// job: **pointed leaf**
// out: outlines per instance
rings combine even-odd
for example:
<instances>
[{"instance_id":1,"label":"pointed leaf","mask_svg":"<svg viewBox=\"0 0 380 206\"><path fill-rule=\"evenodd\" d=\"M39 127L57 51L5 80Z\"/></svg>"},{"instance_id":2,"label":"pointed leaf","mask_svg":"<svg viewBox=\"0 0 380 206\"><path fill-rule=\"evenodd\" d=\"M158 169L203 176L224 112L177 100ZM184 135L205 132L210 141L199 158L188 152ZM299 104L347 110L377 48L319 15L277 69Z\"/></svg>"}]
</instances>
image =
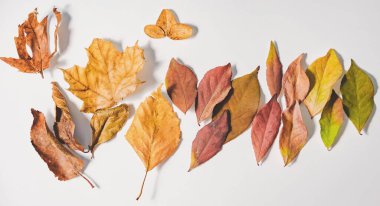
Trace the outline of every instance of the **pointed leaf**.
<instances>
[{"instance_id":1,"label":"pointed leaf","mask_svg":"<svg viewBox=\"0 0 380 206\"><path fill-rule=\"evenodd\" d=\"M224 100L228 94L231 88L231 78L232 74L231 65L227 64L228 65L217 67L208 71L200 82L198 88L198 94L196 108L196 112L198 123L204 120L210 116L216 104L217 104Z\"/></svg>"},{"instance_id":2,"label":"pointed leaf","mask_svg":"<svg viewBox=\"0 0 380 206\"><path fill-rule=\"evenodd\" d=\"M166 37L165 36L165 32L158 26L154 25L146 25L144 28L145 35L146 33L149 37L157 39L162 38Z\"/></svg>"},{"instance_id":3,"label":"pointed leaf","mask_svg":"<svg viewBox=\"0 0 380 206\"><path fill-rule=\"evenodd\" d=\"M283 80L283 86L284 94L286 101L286 106L289 107L297 101L303 101L305 98L308 92L309 88L309 80L303 68L302 67L302 62L305 54L301 54L298 58L291 63L288 68L284 75Z\"/></svg>"},{"instance_id":4,"label":"pointed leaf","mask_svg":"<svg viewBox=\"0 0 380 206\"><path fill-rule=\"evenodd\" d=\"M312 87L311 91L309 93L304 102L305 105L308 109L311 116L312 117L321 112L331 95L334 86L343 73L343 68L335 50L331 48L326 55L317 59L310 65L307 71Z\"/></svg>"},{"instance_id":5,"label":"pointed leaf","mask_svg":"<svg viewBox=\"0 0 380 206\"><path fill-rule=\"evenodd\" d=\"M229 118L228 111L224 111L222 115L217 119L214 120L199 130L192 144L191 163L189 171L202 164L210 159L218 153L222 148L227 136L227 134L229 131Z\"/></svg>"},{"instance_id":6,"label":"pointed leaf","mask_svg":"<svg viewBox=\"0 0 380 206\"><path fill-rule=\"evenodd\" d=\"M156 24L158 26L164 31L165 35L168 35L170 30L173 25L177 24L177 21L174 14L171 10L167 9L163 9L160 14L159 18L157 19Z\"/></svg>"},{"instance_id":7,"label":"pointed leaf","mask_svg":"<svg viewBox=\"0 0 380 206\"><path fill-rule=\"evenodd\" d=\"M266 73L267 84L269 89L272 96L275 94L280 94L281 90L282 78L282 67L275 44L272 40L270 46L270 50L267 59L266 64L267 68Z\"/></svg>"},{"instance_id":8,"label":"pointed leaf","mask_svg":"<svg viewBox=\"0 0 380 206\"><path fill-rule=\"evenodd\" d=\"M281 109L280 105L277 101L277 94L275 94L268 103L263 106L258 112L255 117L252 123L252 129L251 134L252 144L255 152L256 160L258 165L264 158L271 147L278 133L281 121Z\"/></svg>"},{"instance_id":9,"label":"pointed leaf","mask_svg":"<svg viewBox=\"0 0 380 206\"><path fill-rule=\"evenodd\" d=\"M168 37L173 40L181 40L189 38L192 36L192 27L186 24L183 24L179 23L174 25L170 28L169 34L168 32Z\"/></svg>"},{"instance_id":10,"label":"pointed leaf","mask_svg":"<svg viewBox=\"0 0 380 206\"><path fill-rule=\"evenodd\" d=\"M197 78L192 70L185 66L179 63L173 58L172 59L167 72L166 77L165 83L168 95L176 106L184 113L186 113L194 103L197 93Z\"/></svg>"},{"instance_id":11,"label":"pointed leaf","mask_svg":"<svg viewBox=\"0 0 380 206\"><path fill-rule=\"evenodd\" d=\"M230 110L231 119L231 130L228 134L226 142L228 142L234 139L242 133L251 125L253 118L257 111L259 105L260 99L260 87L257 76L258 75L259 67L257 67L254 71L248 74L241 77L237 78L232 81L232 88L228 96L219 104L215 108L213 112L213 120L219 118L222 114L224 110Z\"/></svg>"},{"instance_id":12,"label":"pointed leaf","mask_svg":"<svg viewBox=\"0 0 380 206\"><path fill-rule=\"evenodd\" d=\"M353 123L357 129L360 134L363 129L373 110L374 104L374 87L373 83L368 75L362 69L358 67L354 60L351 60L351 64L350 68L343 78L341 85L341 90L343 98L343 102L344 110L346 114Z\"/></svg>"},{"instance_id":13,"label":"pointed leaf","mask_svg":"<svg viewBox=\"0 0 380 206\"><path fill-rule=\"evenodd\" d=\"M285 166L292 162L298 155L307 141L307 129L303 121L299 103L296 101L292 106L288 108L283 112L282 119L283 125L280 136L280 148L283 158Z\"/></svg>"},{"instance_id":14,"label":"pointed leaf","mask_svg":"<svg viewBox=\"0 0 380 206\"><path fill-rule=\"evenodd\" d=\"M339 133L339 132L344 120L343 107L342 101L337 94L333 91L329 101L328 102L323 109L320 121L319 121L321 129L321 136L324 144L328 150L330 150L334 143Z\"/></svg>"}]
</instances>

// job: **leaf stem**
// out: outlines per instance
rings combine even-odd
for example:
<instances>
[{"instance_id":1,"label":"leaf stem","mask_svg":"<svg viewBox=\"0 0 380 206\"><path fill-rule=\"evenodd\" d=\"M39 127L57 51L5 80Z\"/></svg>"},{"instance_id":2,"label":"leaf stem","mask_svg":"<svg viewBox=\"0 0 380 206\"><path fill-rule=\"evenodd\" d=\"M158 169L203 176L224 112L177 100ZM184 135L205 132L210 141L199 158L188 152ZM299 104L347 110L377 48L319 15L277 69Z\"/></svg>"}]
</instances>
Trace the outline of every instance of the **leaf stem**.
<instances>
[{"instance_id":1,"label":"leaf stem","mask_svg":"<svg viewBox=\"0 0 380 206\"><path fill-rule=\"evenodd\" d=\"M139 200L140 196L141 197L143 190L145 182L147 175L148 171L147 169L142 183L142 184L139 195L138 196L136 199L137 200Z\"/></svg>"},{"instance_id":2,"label":"leaf stem","mask_svg":"<svg viewBox=\"0 0 380 206\"><path fill-rule=\"evenodd\" d=\"M88 179L89 178L85 176L87 175L82 174L84 173L79 172L79 175L90 184L91 188L95 188L94 184Z\"/></svg>"}]
</instances>

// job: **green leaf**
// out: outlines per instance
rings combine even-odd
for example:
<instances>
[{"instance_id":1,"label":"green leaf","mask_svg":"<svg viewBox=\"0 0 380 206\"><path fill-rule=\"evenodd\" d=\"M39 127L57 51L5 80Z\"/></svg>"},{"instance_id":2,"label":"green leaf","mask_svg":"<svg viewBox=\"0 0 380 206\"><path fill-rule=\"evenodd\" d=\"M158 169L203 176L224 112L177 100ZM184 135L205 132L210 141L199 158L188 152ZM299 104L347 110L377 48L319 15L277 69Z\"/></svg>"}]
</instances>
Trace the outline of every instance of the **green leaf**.
<instances>
[{"instance_id":1,"label":"green leaf","mask_svg":"<svg viewBox=\"0 0 380 206\"><path fill-rule=\"evenodd\" d=\"M341 85L341 91L343 98L343 102L344 110L346 114L353 123L357 129L360 135L372 112L374 105L374 87L372 82L370 78L362 69L358 67L354 60L351 60L351 64L350 68L343 78Z\"/></svg>"}]
</instances>

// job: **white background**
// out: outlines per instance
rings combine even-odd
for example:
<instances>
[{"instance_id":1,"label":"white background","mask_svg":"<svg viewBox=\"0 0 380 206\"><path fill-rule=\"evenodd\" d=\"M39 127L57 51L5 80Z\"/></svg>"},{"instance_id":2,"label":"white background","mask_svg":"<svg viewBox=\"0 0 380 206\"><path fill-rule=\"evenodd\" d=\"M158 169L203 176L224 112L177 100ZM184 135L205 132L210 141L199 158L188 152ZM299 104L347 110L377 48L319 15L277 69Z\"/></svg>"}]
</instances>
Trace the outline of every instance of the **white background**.
<instances>
[{"instance_id":1,"label":"white background","mask_svg":"<svg viewBox=\"0 0 380 206\"><path fill-rule=\"evenodd\" d=\"M146 64L139 77L147 82L124 102L135 108L164 80L170 58L177 57L193 68L200 80L208 69L231 62L234 68L234 77L243 75L251 71L258 65L262 66L259 77L263 93L262 103L270 99L265 77L265 63L270 40L277 41L284 70L302 51L307 53L307 64L326 53L329 48L335 48L343 58L346 71L352 58L371 75L377 91L376 79L380 73L379 49L380 45L379 13L380 5L378 0L349 1L345 0L241 1L203 1L109 1L1 1L0 7L0 56L18 57L12 38L17 34L17 25L23 22L29 12L38 7L41 20L55 5L64 14L60 30L60 51L51 68L45 72L45 80L37 74L24 74L0 61L0 132L0 206L26 205L33 206L58 205L267 205L367 205L371 206L380 205L380 131L377 127L380 120L376 110L363 137L358 134L351 122L346 121L340 140L332 151L328 152L321 141L318 122L320 115L310 121L307 111L303 110L310 138L294 164L284 169L277 138L268 157L261 167L256 165L250 138L250 129L235 140L227 144L219 154L205 164L187 174L190 159L191 143L198 129L193 107L186 116L174 108L181 120L182 141L174 156L148 174L143 196L139 202L135 202L144 174L144 166L124 137L133 117L129 118L125 126L113 140L99 147L96 152L96 158L87 165L84 172L95 181L99 188L91 189L83 179L78 178L65 182L58 181L35 151L30 142L29 132L32 123L31 106L46 113L49 126L54 122L54 106L51 96L51 81L56 81L64 88L69 87L58 68L68 68L75 64L85 66L87 59L85 48L89 46L93 38L98 37L112 40L119 49L132 45L139 39L139 45L145 49ZM144 25L154 23L163 8L174 9L181 22L195 26L197 31L195 37L184 41L173 41L169 39L154 40L147 37L143 31ZM65 91L77 127L75 132L82 144L88 144L91 137L89 122L90 115L85 115L79 112L81 101L69 92ZM380 103L379 95L375 95L375 103ZM55 22L54 17L50 23L52 31Z\"/></svg>"}]
</instances>

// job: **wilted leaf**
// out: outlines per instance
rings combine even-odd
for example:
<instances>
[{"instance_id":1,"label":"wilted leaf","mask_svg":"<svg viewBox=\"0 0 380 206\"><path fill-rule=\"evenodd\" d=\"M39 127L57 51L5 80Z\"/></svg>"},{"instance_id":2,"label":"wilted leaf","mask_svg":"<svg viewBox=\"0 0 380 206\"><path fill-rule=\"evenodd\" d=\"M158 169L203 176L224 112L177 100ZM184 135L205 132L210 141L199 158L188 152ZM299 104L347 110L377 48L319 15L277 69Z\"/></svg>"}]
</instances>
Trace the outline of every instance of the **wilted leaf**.
<instances>
[{"instance_id":1,"label":"wilted leaf","mask_svg":"<svg viewBox=\"0 0 380 206\"><path fill-rule=\"evenodd\" d=\"M214 120L199 130L192 144L191 163L189 171L202 164L210 159L218 153L222 148L226 140L227 134L230 128L229 125L229 115L228 111L224 111L220 117Z\"/></svg>"},{"instance_id":2,"label":"wilted leaf","mask_svg":"<svg viewBox=\"0 0 380 206\"><path fill-rule=\"evenodd\" d=\"M73 121L68 107L66 101L64 97L59 89L58 85L56 82L52 82L52 97L55 103L56 107L56 116L54 126L54 132L57 138L64 143L70 148L74 150L78 150L84 152L84 149L82 145L78 143L77 139L74 136L75 125Z\"/></svg>"},{"instance_id":3,"label":"wilted leaf","mask_svg":"<svg viewBox=\"0 0 380 206\"><path fill-rule=\"evenodd\" d=\"M140 193L137 198L138 200L142 193L143 187L147 173L156 166L170 157L176 150L180 142L180 133L179 120L171 105L163 96L161 92L161 86L159 86L157 91L153 92L151 96L147 97L144 102L141 103L137 110L132 123L126 134L126 138L135 151L143 162L146 168L146 172Z\"/></svg>"},{"instance_id":4,"label":"wilted leaf","mask_svg":"<svg viewBox=\"0 0 380 206\"><path fill-rule=\"evenodd\" d=\"M270 50L267 59L266 64L267 68L266 73L267 84L271 95L277 94L279 95L281 91L282 77L282 67L275 44L272 40L270 46Z\"/></svg>"},{"instance_id":5,"label":"wilted leaf","mask_svg":"<svg viewBox=\"0 0 380 206\"><path fill-rule=\"evenodd\" d=\"M292 162L297 156L307 141L307 129L303 121L299 104L296 100L296 102L284 111L282 117L283 126L281 131L280 138L280 148L283 158L285 166Z\"/></svg>"},{"instance_id":6,"label":"wilted leaf","mask_svg":"<svg viewBox=\"0 0 380 206\"><path fill-rule=\"evenodd\" d=\"M324 144L328 150L330 150L334 143L337 136L338 136L339 132L344 120L343 107L342 101L337 94L333 91L329 101L328 102L323 109L320 121L319 121L321 129L321 136Z\"/></svg>"},{"instance_id":7,"label":"wilted leaf","mask_svg":"<svg viewBox=\"0 0 380 206\"><path fill-rule=\"evenodd\" d=\"M326 55L317 59L310 65L307 71L312 87L312 88L308 95L304 101L305 106L307 107L311 116L312 117L321 112L331 95L334 86L343 73L343 68L337 55L335 49L330 49Z\"/></svg>"},{"instance_id":8,"label":"wilted leaf","mask_svg":"<svg viewBox=\"0 0 380 206\"><path fill-rule=\"evenodd\" d=\"M309 88L309 80L303 68L302 67L302 61L304 57L304 54L301 54L298 58L291 63L288 68L284 75L283 80L283 86L284 94L286 101L286 106L289 107L297 101L303 101L305 98L308 92Z\"/></svg>"},{"instance_id":9,"label":"wilted leaf","mask_svg":"<svg viewBox=\"0 0 380 206\"><path fill-rule=\"evenodd\" d=\"M252 127L251 136L253 147L255 152L256 160L258 165L263 160L274 141L278 133L280 125L281 119L281 109L280 105L277 101L277 94L275 94L268 103L263 106L258 112L255 117L252 123Z\"/></svg>"},{"instance_id":10,"label":"wilted leaf","mask_svg":"<svg viewBox=\"0 0 380 206\"><path fill-rule=\"evenodd\" d=\"M87 51L88 53L89 61L85 68L76 65L69 69L63 70L65 80L70 84L69 92L70 91L84 102L81 111L86 112L94 112L99 109L108 108L113 106L127 96L133 93L139 85L144 83L135 76L143 68L144 62L144 57L143 50L136 43L134 47L127 47L124 52L119 52L111 42L100 39L94 39Z\"/></svg>"},{"instance_id":11,"label":"wilted leaf","mask_svg":"<svg viewBox=\"0 0 380 206\"><path fill-rule=\"evenodd\" d=\"M258 75L259 67L257 67L254 71L248 74L241 77L237 78L232 81L232 88L228 96L219 104L215 108L213 112L213 120L219 118L222 114L224 110L229 110L231 118L231 129L227 136L226 143L234 139L246 130L251 124L253 118L257 111L259 105L260 97L260 87L257 76Z\"/></svg>"},{"instance_id":12,"label":"wilted leaf","mask_svg":"<svg viewBox=\"0 0 380 206\"><path fill-rule=\"evenodd\" d=\"M351 64L350 68L343 78L341 85L341 90L343 98L343 102L344 110L346 114L353 123L357 129L360 134L369 118L372 112L374 105L374 87L372 82L370 78L362 69L358 67L354 60L351 60Z\"/></svg>"},{"instance_id":13,"label":"wilted leaf","mask_svg":"<svg viewBox=\"0 0 380 206\"><path fill-rule=\"evenodd\" d=\"M91 119L90 123L92 130L92 138L91 151L93 156L96 148L101 144L110 140L119 132L126 122L128 117L129 111L128 105L122 104L116 107L107 109L101 109L96 111Z\"/></svg>"},{"instance_id":14,"label":"wilted leaf","mask_svg":"<svg viewBox=\"0 0 380 206\"><path fill-rule=\"evenodd\" d=\"M13 58L0 57L1 60L23 72L28 73L39 73L43 76L43 70L49 68L51 57L56 53L57 49L57 45L58 27L60 23L61 19L61 13L54 7L53 11L57 20L57 24L55 28L54 39L54 51L50 54L49 48L49 44L47 28L48 16L47 16L40 22L38 22L37 15L38 14L37 9L29 14L27 20L22 24L18 26L18 37L14 37L15 44L16 46L19 59ZM32 55L29 54L27 50L27 45L29 46L32 52Z\"/></svg>"},{"instance_id":15,"label":"wilted leaf","mask_svg":"<svg viewBox=\"0 0 380 206\"><path fill-rule=\"evenodd\" d=\"M217 67L208 71L200 82L198 88L198 94L196 108L196 112L198 123L204 120L210 116L216 104L217 104L224 100L231 88L231 78L232 74L231 65L227 64L228 65Z\"/></svg>"},{"instance_id":16,"label":"wilted leaf","mask_svg":"<svg viewBox=\"0 0 380 206\"><path fill-rule=\"evenodd\" d=\"M192 70L185 66L179 63L172 57L166 76L165 83L168 95L176 106L183 112L186 113L193 104L197 95L197 78Z\"/></svg>"}]
</instances>

